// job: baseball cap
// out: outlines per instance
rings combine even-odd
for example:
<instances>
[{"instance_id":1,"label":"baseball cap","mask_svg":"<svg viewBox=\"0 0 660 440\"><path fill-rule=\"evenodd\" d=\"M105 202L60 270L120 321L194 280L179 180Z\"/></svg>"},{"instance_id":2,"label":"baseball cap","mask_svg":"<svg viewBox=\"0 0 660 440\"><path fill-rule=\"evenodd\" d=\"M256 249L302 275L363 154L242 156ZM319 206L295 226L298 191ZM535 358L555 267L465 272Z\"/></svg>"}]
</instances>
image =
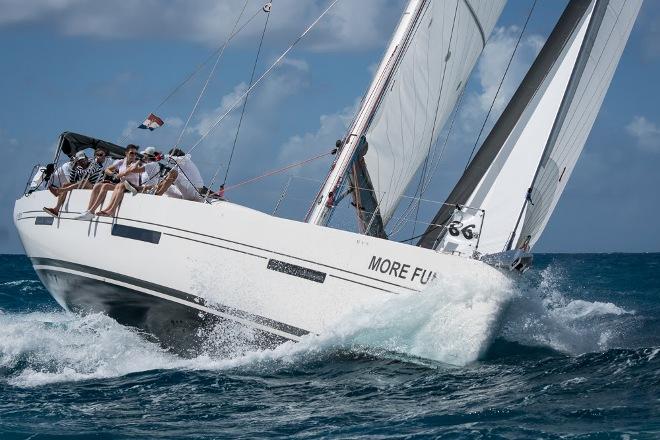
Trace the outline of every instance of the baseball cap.
<instances>
[{"instance_id":1,"label":"baseball cap","mask_svg":"<svg viewBox=\"0 0 660 440\"><path fill-rule=\"evenodd\" d=\"M153 147L148 147L144 150L140 152L141 155L154 156L156 153L156 148L152 146Z\"/></svg>"}]
</instances>

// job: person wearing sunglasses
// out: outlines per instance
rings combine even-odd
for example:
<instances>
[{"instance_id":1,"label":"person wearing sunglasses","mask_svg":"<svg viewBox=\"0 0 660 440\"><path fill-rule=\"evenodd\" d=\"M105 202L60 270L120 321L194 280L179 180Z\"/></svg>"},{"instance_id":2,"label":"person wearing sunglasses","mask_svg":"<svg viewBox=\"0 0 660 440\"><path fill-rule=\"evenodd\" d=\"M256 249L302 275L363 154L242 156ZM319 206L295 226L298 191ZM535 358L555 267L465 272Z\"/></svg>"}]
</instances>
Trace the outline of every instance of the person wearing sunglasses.
<instances>
[{"instance_id":1,"label":"person wearing sunglasses","mask_svg":"<svg viewBox=\"0 0 660 440\"><path fill-rule=\"evenodd\" d=\"M123 193L127 190L122 181L126 180L137 187L139 183L139 175L137 170L139 163L137 159L137 155L138 147L132 144L128 144L125 150L125 158L117 160L105 169L103 175L111 181L104 181L96 183L93 188L87 210L77 217L78 220L90 220L94 217L96 209L100 207L109 191L114 192L109 207L98 212L98 215L105 216L113 216L108 212L113 212L119 204L123 198Z\"/></svg>"},{"instance_id":2,"label":"person wearing sunglasses","mask_svg":"<svg viewBox=\"0 0 660 440\"><path fill-rule=\"evenodd\" d=\"M57 197L57 202L54 208L43 207L43 211L54 217L59 217L61 207L64 205L68 193L74 189L91 189L102 177L104 168L108 166L107 152L103 147L98 147L95 151L95 159L91 164L83 151L76 153L72 167L68 177L69 183L59 188L49 187L52 194Z\"/></svg>"}]
</instances>

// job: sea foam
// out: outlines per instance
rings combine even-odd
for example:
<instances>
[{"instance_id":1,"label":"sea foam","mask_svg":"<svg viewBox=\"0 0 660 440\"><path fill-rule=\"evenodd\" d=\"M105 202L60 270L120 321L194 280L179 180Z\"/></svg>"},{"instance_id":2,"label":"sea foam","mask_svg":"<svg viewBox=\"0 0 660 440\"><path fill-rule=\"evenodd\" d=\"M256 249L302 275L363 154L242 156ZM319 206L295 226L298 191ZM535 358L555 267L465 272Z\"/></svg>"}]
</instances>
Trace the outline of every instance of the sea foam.
<instances>
[{"instance_id":1,"label":"sea foam","mask_svg":"<svg viewBox=\"0 0 660 440\"><path fill-rule=\"evenodd\" d=\"M560 266L551 265L540 272L540 276L536 284L526 279L520 281L521 292L510 305L502 320L503 325L499 335L505 339L525 345L546 347L572 355L605 350L612 348L612 341L616 339L619 330L614 319L626 315L634 315L635 311L625 309L610 302L589 301L570 298L570 294L561 290L560 283L564 274Z\"/></svg>"},{"instance_id":2,"label":"sea foam","mask_svg":"<svg viewBox=\"0 0 660 440\"><path fill-rule=\"evenodd\" d=\"M561 271L551 266L543 271L536 284L488 270L476 271L468 277L440 274L423 292L378 296L368 304L348 312L336 322L327 325L322 334L305 336L299 343L287 343L271 350L253 351L237 346L234 352L220 357L209 351L191 359L180 358L150 341L136 330L122 326L106 316L98 314L82 316L61 312L0 313L0 379L14 386L28 387L60 382L116 377L149 370L208 370L277 368L324 358L337 351L373 354L379 356L401 355L407 360L427 359L444 364L462 366L480 359L495 338L502 338L525 345L544 346L571 354L606 350L615 332L609 318L634 314L612 303L571 299L557 288ZM218 333L210 332L210 347Z\"/></svg>"}]
</instances>

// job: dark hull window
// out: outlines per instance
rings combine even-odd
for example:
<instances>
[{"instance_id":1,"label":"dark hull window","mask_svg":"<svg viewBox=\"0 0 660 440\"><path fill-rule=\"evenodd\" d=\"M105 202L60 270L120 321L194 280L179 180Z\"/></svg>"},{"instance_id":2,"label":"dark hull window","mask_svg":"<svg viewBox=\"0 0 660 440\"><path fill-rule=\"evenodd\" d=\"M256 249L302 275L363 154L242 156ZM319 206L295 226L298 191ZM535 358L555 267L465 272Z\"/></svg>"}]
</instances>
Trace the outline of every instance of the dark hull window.
<instances>
[{"instance_id":1,"label":"dark hull window","mask_svg":"<svg viewBox=\"0 0 660 440\"><path fill-rule=\"evenodd\" d=\"M131 239L157 244L159 243L161 236L161 232L146 229L117 224L112 226L112 235L121 237Z\"/></svg>"}]
</instances>

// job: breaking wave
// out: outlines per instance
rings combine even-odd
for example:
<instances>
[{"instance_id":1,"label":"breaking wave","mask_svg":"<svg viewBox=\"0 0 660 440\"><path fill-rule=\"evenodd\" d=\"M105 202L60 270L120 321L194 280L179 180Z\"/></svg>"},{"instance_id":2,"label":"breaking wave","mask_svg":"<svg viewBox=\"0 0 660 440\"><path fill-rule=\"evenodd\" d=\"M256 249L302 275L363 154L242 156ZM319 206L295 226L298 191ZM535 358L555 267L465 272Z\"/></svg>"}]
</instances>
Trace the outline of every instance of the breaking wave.
<instances>
[{"instance_id":1,"label":"breaking wave","mask_svg":"<svg viewBox=\"0 0 660 440\"><path fill-rule=\"evenodd\" d=\"M142 371L175 369L196 370L277 368L323 359L338 353L392 357L412 362L448 364L461 366L482 359L494 340L506 340L518 347L544 347L571 355L608 350L621 332L611 318L634 317L635 313L612 303L571 299L557 287L561 271L551 266L540 272L536 284L503 277L489 270L466 277L440 276L423 292L392 296L384 295L371 303L350 312L336 322L329 325L320 336L308 335L298 343L288 343L271 350L246 352L238 347L235 356L221 357L206 353L192 359L183 359L163 349L135 330L120 325L108 317L98 314L82 316L60 312L0 313L0 380L14 386L27 387L60 382L116 377Z\"/></svg>"},{"instance_id":2,"label":"breaking wave","mask_svg":"<svg viewBox=\"0 0 660 440\"><path fill-rule=\"evenodd\" d=\"M101 314L80 316L63 312L37 312L0 315L0 373L10 385L29 387L57 382L85 380L120 376L142 371L164 369L214 369L275 367L314 360L339 351L369 354L392 352L461 366L478 358L488 346L504 305L512 296L512 288L503 276L491 276L492 270L483 276L464 278L440 277L425 292L394 296L385 295L359 310L354 310L327 328L321 336L309 335L298 343L288 343L271 350L247 352L238 349L235 357L219 358L207 353L192 359L183 359L150 342L136 330L128 328Z\"/></svg>"},{"instance_id":3,"label":"breaking wave","mask_svg":"<svg viewBox=\"0 0 660 440\"><path fill-rule=\"evenodd\" d=\"M634 318L635 310L627 310L611 302L589 301L581 299L571 299L568 292L561 292L560 282L564 277L561 267L550 265L540 272L537 284L528 284L510 305L502 320L503 324L499 336L509 341L536 347L546 347L564 353L573 355L606 350L615 346L616 342L620 341L626 330L624 323L628 322L627 317Z\"/></svg>"}]
</instances>

